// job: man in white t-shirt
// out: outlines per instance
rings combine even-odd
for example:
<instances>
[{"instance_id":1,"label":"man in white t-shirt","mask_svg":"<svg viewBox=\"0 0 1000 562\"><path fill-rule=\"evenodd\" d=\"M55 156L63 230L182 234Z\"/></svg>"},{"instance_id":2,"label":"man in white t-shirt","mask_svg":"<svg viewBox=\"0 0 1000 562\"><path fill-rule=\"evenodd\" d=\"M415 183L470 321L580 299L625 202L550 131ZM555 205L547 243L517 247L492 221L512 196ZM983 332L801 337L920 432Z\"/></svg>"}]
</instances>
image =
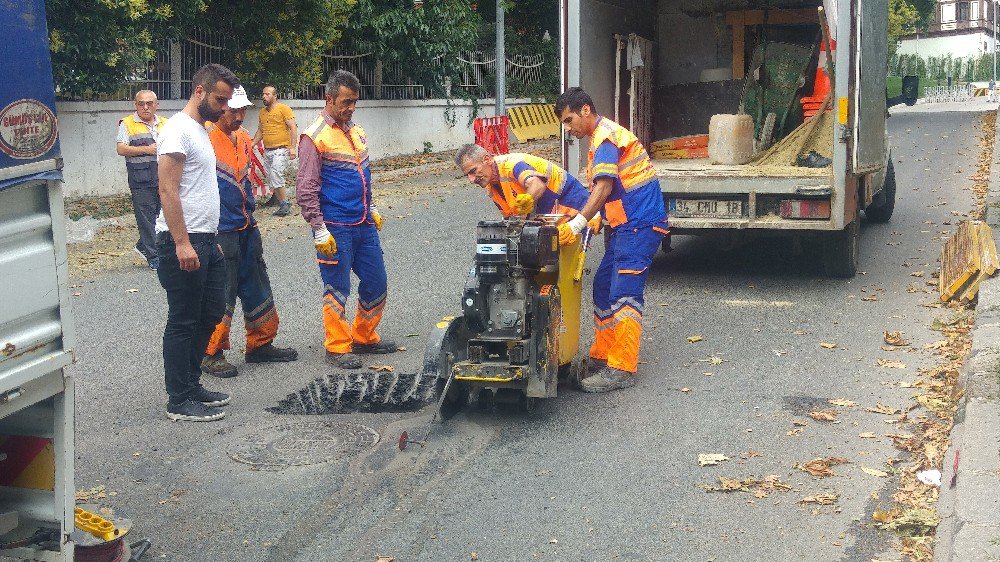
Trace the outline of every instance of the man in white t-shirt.
<instances>
[{"instance_id":1,"label":"man in white t-shirt","mask_svg":"<svg viewBox=\"0 0 1000 562\"><path fill-rule=\"evenodd\" d=\"M199 69L192 78L193 95L181 111L166 121L157 142L159 191L162 207L155 226L157 235L158 277L167 294L168 314L163 340L163 353L166 391L169 397L166 416L172 420L211 421L221 419L225 414L221 407L230 401L228 394L206 390L200 383L202 357L216 324L223 318L226 305L226 274L223 254L216 240L220 211L220 201L216 173L216 156L203 123L217 120L223 113L239 81L228 68L217 64L208 64Z\"/></svg>"}]
</instances>

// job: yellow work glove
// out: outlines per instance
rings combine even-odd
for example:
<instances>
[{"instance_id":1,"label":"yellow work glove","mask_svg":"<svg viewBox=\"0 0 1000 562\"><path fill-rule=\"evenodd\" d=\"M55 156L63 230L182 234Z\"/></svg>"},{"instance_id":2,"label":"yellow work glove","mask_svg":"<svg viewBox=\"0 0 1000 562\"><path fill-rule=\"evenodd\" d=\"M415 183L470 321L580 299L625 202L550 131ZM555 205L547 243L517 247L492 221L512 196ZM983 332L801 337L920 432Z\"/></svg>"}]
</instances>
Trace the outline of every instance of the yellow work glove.
<instances>
[{"instance_id":1,"label":"yellow work glove","mask_svg":"<svg viewBox=\"0 0 1000 562\"><path fill-rule=\"evenodd\" d=\"M591 229L593 234L597 234L601 231L602 227L602 218L599 212L587 223L587 227Z\"/></svg>"},{"instance_id":2,"label":"yellow work glove","mask_svg":"<svg viewBox=\"0 0 1000 562\"><path fill-rule=\"evenodd\" d=\"M515 196L513 204L513 208L518 214L525 215L529 214L534 210L535 204L534 198L529 193L522 193Z\"/></svg>"},{"instance_id":3,"label":"yellow work glove","mask_svg":"<svg viewBox=\"0 0 1000 562\"><path fill-rule=\"evenodd\" d=\"M381 215L374 207L371 211L371 216L376 227L377 231L381 231L383 226L384 220Z\"/></svg>"},{"instance_id":4,"label":"yellow work glove","mask_svg":"<svg viewBox=\"0 0 1000 562\"><path fill-rule=\"evenodd\" d=\"M337 246L335 238L331 235L325 225L314 231L314 242L317 252L328 258L332 258L337 251Z\"/></svg>"},{"instance_id":5,"label":"yellow work glove","mask_svg":"<svg viewBox=\"0 0 1000 562\"><path fill-rule=\"evenodd\" d=\"M559 244L564 246L572 244L576 242L581 232L587 227L588 223L587 219L582 214L578 214L570 220L558 226Z\"/></svg>"}]
</instances>

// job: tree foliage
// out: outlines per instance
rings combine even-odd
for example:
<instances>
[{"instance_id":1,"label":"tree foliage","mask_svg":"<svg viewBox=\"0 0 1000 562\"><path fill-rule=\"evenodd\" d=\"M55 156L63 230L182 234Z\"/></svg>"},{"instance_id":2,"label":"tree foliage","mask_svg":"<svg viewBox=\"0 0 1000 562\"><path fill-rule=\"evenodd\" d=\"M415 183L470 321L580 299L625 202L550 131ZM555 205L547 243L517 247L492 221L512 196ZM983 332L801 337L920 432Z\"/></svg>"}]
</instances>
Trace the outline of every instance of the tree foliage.
<instances>
[{"instance_id":1,"label":"tree foliage","mask_svg":"<svg viewBox=\"0 0 1000 562\"><path fill-rule=\"evenodd\" d=\"M423 3L410 0L358 0L345 30L345 44L354 51L361 53L371 53L383 63L400 63L406 70L408 77L422 84L436 94L440 94L447 78L456 84L461 70L454 56L476 45L478 18L467 0L429 0Z\"/></svg>"},{"instance_id":2,"label":"tree foliage","mask_svg":"<svg viewBox=\"0 0 1000 562\"><path fill-rule=\"evenodd\" d=\"M114 91L154 56L153 45L154 33L168 30L184 17L193 18L205 8L204 0L46 0L46 10L54 77L61 96L76 97L94 93L106 93Z\"/></svg>"},{"instance_id":3,"label":"tree foliage","mask_svg":"<svg viewBox=\"0 0 1000 562\"><path fill-rule=\"evenodd\" d=\"M267 81L286 91L321 82L320 56L338 40L354 0L290 0L283 2L256 0L46 0L47 16L55 79L61 97L80 97L116 92L122 83L138 74L154 57L154 38L182 39L195 27L222 32L229 41L223 49L223 61L247 84L257 86Z\"/></svg>"},{"instance_id":4,"label":"tree foliage","mask_svg":"<svg viewBox=\"0 0 1000 562\"><path fill-rule=\"evenodd\" d=\"M227 59L232 61L232 68L244 83L256 90L266 84L273 84L281 91L297 90L323 82L327 78L322 75L322 56L341 38L341 31L356 0L292 0L283 2L235 0L212 0L202 19L203 26L221 31L235 40L227 46Z\"/></svg>"},{"instance_id":5,"label":"tree foliage","mask_svg":"<svg viewBox=\"0 0 1000 562\"><path fill-rule=\"evenodd\" d=\"M916 32L917 25L921 20L921 16L917 9L907 0L889 0L888 29L890 43L897 42L902 36Z\"/></svg>"}]
</instances>

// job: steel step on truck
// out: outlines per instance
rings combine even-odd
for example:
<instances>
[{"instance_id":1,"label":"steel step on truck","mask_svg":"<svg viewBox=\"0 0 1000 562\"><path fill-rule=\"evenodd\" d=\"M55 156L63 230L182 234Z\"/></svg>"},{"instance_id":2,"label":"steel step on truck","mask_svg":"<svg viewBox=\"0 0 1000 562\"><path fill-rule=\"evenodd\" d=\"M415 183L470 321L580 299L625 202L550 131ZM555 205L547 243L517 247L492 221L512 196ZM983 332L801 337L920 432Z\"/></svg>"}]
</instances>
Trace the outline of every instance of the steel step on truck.
<instances>
[{"instance_id":1,"label":"steel step on truck","mask_svg":"<svg viewBox=\"0 0 1000 562\"><path fill-rule=\"evenodd\" d=\"M825 270L831 276L852 277L858 269L861 212L871 221L888 222L894 206L895 184L886 131L887 0L778 1L758 3L722 0L562 0L562 86L580 86L592 96L599 112L633 131L649 150L661 186L674 234L710 234L740 241L752 233L798 236L818 241ZM715 114L746 114L753 120L754 158L748 163L722 165L709 160L706 145L710 122ZM586 144L564 139L563 156L570 171L586 165ZM915 82L910 80L903 86L908 95L887 103L915 103Z\"/></svg>"},{"instance_id":2,"label":"steel step on truck","mask_svg":"<svg viewBox=\"0 0 1000 562\"><path fill-rule=\"evenodd\" d=\"M64 369L73 362L74 335L69 303L68 274L58 124L43 0L21 0L5 3L0 12L0 118L0 353L0 558L71 562L74 556L74 484L74 381Z\"/></svg>"}]
</instances>

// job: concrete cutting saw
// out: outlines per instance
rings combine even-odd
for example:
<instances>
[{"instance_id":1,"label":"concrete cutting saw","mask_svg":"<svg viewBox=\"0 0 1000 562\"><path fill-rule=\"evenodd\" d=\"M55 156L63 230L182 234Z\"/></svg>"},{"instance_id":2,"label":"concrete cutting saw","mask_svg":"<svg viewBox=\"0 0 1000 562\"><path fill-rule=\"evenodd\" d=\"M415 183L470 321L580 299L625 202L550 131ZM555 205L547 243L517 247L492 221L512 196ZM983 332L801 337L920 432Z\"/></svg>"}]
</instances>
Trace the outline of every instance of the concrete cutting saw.
<instances>
[{"instance_id":1,"label":"concrete cutting saw","mask_svg":"<svg viewBox=\"0 0 1000 562\"><path fill-rule=\"evenodd\" d=\"M563 215L539 215L526 219L517 217L498 221L478 222L474 263L462 292L461 315L446 317L438 322L429 339L425 351L423 375L437 376L440 394L438 412L442 418L448 418L470 403L489 410L497 403L515 404L527 411L533 410L537 399L556 397L559 378L577 376L580 366L575 360L579 346L581 282L574 278L581 245L559 246L557 224Z\"/></svg>"}]
</instances>

